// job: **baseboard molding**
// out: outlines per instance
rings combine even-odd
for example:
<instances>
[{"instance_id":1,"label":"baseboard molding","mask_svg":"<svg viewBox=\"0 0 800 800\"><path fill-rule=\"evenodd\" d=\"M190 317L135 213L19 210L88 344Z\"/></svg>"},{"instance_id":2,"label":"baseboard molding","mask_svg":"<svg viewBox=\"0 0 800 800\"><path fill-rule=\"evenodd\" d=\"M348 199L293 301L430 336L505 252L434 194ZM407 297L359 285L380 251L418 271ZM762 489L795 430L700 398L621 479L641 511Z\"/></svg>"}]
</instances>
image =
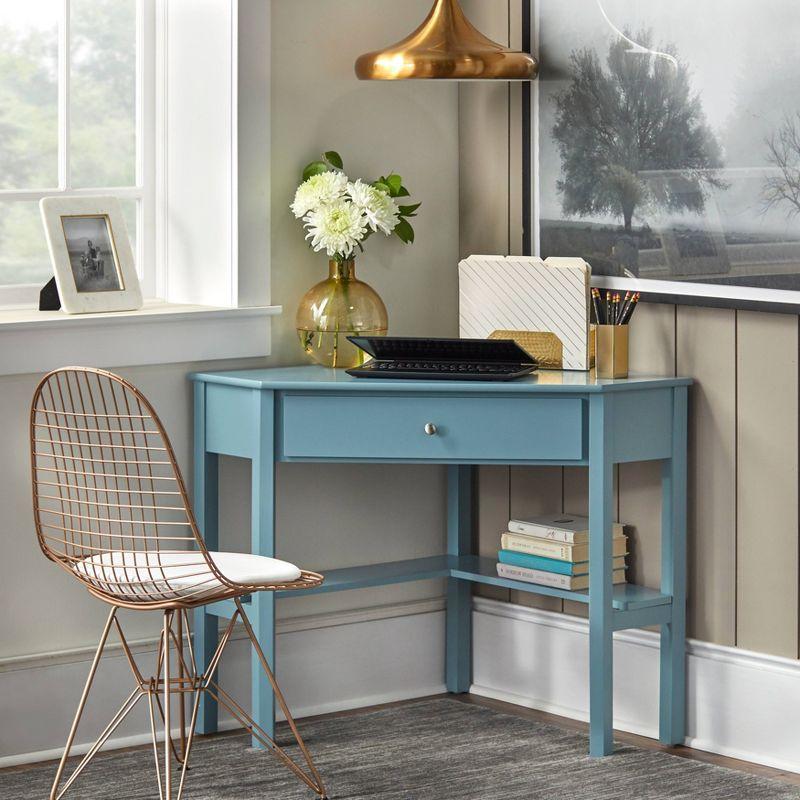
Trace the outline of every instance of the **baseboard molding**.
<instances>
[{"instance_id":1,"label":"baseboard molding","mask_svg":"<svg viewBox=\"0 0 800 800\"><path fill-rule=\"evenodd\" d=\"M437 598L320 615L296 617L277 623L278 678L295 716L299 718L444 692L444 599ZM0 768L58 759L95 649L80 649L0 660L0 693L3 723L0 727ZM99 671L72 754L85 753L132 687L132 678L121 647L110 644ZM239 632L222 662L221 677L227 687L249 707L249 647ZM145 701L141 702L103 749L116 749L144 744L150 741ZM144 668L156 658L156 639L134 642L132 649ZM233 719L221 718L220 730L239 727Z\"/></svg>"},{"instance_id":2,"label":"baseboard molding","mask_svg":"<svg viewBox=\"0 0 800 800\"><path fill-rule=\"evenodd\" d=\"M690 747L793 772L800 772L800 751L797 747L796 709L800 707L800 661L689 640L687 660L687 743ZM474 598L474 664L472 693L580 720L588 720L588 620L481 598ZM622 631L614 635L614 728L654 738L658 737L658 692L659 638L656 633L640 630Z\"/></svg>"},{"instance_id":3,"label":"baseboard molding","mask_svg":"<svg viewBox=\"0 0 800 800\"><path fill-rule=\"evenodd\" d=\"M410 616L445 610L445 598L431 598L393 604L347 610L338 612L292 617L276 620L277 635L288 633L347 625L405 616ZM74 663L90 662L95 652L96 645L87 647L43 652L10 657L0 658L0 675L5 672ZM158 641L157 637L127 641L134 656L150 652L155 653ZM116 653L122 655L122 644L109 640L105 649L105 654ZM243 626L237 624L233 639L244 638Z\"/></svg>"},{"instance_id":4,"label":"baseboard molding","mask_svg":"<svg viewBox=\"0 0 800 800\"><path fill-rule=\"evenodd\" d=\"M278 675L291 706L299 718L444 692L444 604L442 598L284 620L278 624ZM794 709L800 708L800 662L691 640L688 647L688 746L793 772L800 772ZM588 622L583 619L481 598L474 598L474 683L471 690L476 694L580 720L588 720ZM94 651L88 648L0 660L0 696L3 700L3 724L0 728L0 768L58 758ZM658 635L634 629L615 634L615 728L655 738L658 731ZM113 647L101 667L74 753L82 754L122 701L131 676L121 649ZM246 644L239 633L223 663L221 678L247 704L249 663ZM148 743L149 724L142 704L107 745L108 750ZM135 642L136 655L145 664L155 658L156 640ZM233 720L221 719L220 730L238 727Z\"/></svg>"}]
</instances>

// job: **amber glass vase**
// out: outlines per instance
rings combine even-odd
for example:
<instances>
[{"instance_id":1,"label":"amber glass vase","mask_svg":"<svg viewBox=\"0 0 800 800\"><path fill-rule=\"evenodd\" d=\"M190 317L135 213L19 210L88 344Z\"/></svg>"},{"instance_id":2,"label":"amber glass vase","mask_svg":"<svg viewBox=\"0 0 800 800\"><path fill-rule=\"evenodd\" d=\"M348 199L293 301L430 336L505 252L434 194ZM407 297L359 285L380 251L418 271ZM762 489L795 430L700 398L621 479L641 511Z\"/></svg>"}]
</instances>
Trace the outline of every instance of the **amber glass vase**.
<instances>
[{"instance_id":1,"label":"amber glass vase","mask_svg":"<svg viewBox=\"0 0 800 800\"><path fill-rule=\"evenodd\" d=\"M388 328L388 319L385 305L375 290L355 277L355 259L340 261L332 259L329 263L329 277L311 288L301 300L296 316L296 326L303 350L316 362L325 366L337 368L348 368L360 365L365 359L365 354L346 339L353 335L371 336L386 335Z\"/></svg>"}]
</instances>

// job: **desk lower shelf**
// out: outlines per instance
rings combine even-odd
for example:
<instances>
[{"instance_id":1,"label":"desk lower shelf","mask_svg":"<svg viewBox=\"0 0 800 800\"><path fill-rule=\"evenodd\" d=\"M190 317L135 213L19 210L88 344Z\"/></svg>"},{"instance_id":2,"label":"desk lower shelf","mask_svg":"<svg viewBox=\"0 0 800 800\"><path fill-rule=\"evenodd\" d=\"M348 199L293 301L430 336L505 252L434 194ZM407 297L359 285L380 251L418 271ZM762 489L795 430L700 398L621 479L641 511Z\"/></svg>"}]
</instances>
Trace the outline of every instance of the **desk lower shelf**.
<instances>
[{"instance_id":1,"label":"desk lower shelf","mask_svg":"<svg viewBox=\"0 0 800 800\"><path fill-rule=\"evenodd\" d=\"M452 556L445 555L337 569L325 571L325 583L319 588L277 593L282 597L316 594L439 578L453 578L585 603L589 602L589 591L571 591L503 578L497 575L496 560L474 556ZM620 612L634 612L662 607L664 622L667 617L672 600L671 596L648 588L632 584L622 584L614 587L613 608ZM208 605L207 611L228 618L233 612L234 605L231 600Z\"/></svg>"}]
</instances>

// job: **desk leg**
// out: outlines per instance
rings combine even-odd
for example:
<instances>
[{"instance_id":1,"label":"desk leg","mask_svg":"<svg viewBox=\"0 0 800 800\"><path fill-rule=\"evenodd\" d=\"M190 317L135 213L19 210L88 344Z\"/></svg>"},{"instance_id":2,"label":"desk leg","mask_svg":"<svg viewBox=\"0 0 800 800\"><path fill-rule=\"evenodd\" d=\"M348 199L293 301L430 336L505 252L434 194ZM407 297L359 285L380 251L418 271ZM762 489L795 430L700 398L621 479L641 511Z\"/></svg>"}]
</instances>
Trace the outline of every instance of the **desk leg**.
<instances>
[{"instance_id":1,"label":"desk leg","mask_svg":"<svg viewBox=\"0 0 800 800\"><path fill-rule=\"evenodd\" d=\"M678 387L673 390L672 457L664 462L662 470L662 520L661 589L663 593L673 595L671 621L661 625L660 672L660 717L659 738L662 743L672 745L683 744L685 736L686 604L686 468L687 446L687 387Z\"/></svg>"},{"instance_id":2,"label":"desk leg","mask_svg":"<svg viewBox=\"0 0 800 800\"><path fill-rule=\"evenodd\" d=\"M256 451L252 461L251 486L251 551L256 554L275 558L275 473L274 450L274 393L260 390L253 393L255 405L257 439ZM247 610L254 631L272 671L276 673L275 660L275 593L270 591L254 593ZM251 697L253 718L270 737L274 736L275 716L275 701L272 688L262 669L256 652L251 652ZM262 744L252 738L253 747L263 748Z\"/></svg>"},{"instance_id":3,"label":"desk leg","mask_svg":"<svg viewBox=\"0 0 800 800\"><path fill-rule=\"evenodd\" d=\"M449 577L447 589L446 626L446 686L450 693L465 693L469 691L472 678L472 663L471 583ZM452 556L466 555L472 553L472 498L473 468L469 466L447 466L447 553Z\"/></svg>"},{"instance_id":4,"label":"desk leg","mask_svg":"<svg viewBox=\"0 0 800 800\"><path fill-rule=\"evenodd\" d=\"M209 550L218 550L218 454L206 452L205 403L206 383L197 382L194 386L194 512L199 529ZM216 616L207 613L202 605L194 611L194 647L197 673L203 674L216 649L218 641L218 621ZM201 694L196 731L203 735L217 732L218 704L206 693Z\"/></svg>"},{"instance_id":5,"label":"desk leg","mask_svg":"<svg viewBox=\"0 0 800 800\"><path fill-rule=\"evenodd\" d=\"M590 586L589 595L590 639L590 755L594 757L609 755L613 752L613 584L612 575L613 467L611 450L612 420L611 413L612 396L594 395L590 401L589 446Z\"/></svg>"}]
</instances>

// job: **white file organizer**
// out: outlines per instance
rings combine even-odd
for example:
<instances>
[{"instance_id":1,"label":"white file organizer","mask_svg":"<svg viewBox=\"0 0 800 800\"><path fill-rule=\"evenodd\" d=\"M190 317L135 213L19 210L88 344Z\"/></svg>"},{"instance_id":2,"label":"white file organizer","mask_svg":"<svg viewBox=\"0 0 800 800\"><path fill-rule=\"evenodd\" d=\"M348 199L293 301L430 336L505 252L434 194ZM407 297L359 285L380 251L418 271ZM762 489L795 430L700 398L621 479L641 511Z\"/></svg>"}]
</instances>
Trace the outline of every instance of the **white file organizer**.
<instances>
[{"instance_id":1,"label":"white file organizer","mask_svg":"<svg viewBox=\"0 0 800 800\"><path fill-rule=\"evenodd\" d=\"M521 333L552 333L560 340L562 348L562 368L566 370L590 370L590 324L589 313L591 268L582 258L547 258L512 256L470 256L459 264L459 281L460 335L465 338L487 338L498 331Z\"/></svg>"}]
</instances>

